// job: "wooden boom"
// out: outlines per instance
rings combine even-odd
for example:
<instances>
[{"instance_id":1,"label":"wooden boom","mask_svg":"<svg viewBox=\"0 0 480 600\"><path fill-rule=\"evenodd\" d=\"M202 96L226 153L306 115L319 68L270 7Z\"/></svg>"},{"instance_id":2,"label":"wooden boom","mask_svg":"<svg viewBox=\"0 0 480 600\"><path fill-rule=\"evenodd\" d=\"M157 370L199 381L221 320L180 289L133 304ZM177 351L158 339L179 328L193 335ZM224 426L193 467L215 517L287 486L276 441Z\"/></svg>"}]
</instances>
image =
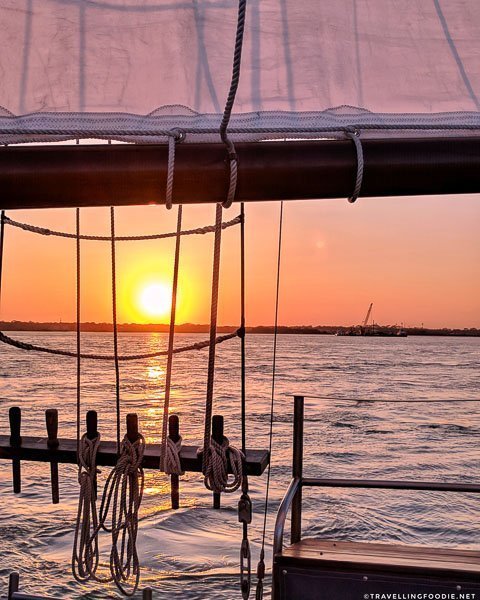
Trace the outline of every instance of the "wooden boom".
<instances>
[{"instance_id":1,"label":"wooden boom","mask_svg":"<svg viewBox=\"0 0 480 600\"><path fill-rule=\"evenodd\" d=\"M0 148L0 209L52 208L88 206L164 204L167 173L167 149L164 144L42 146L15 146ZM236 200L247 201L335 198L346 198L352 194L356 171L356 153L351 140L311 140L304 141L240 143L236 145L239 171ZM365 164L361 196L389 196L475 193L480 192L480 137L471 137L362 139ZM225 201L227 193L229 174L225 148L222 144L193 144L179 143L176 150L173 198L175 203L190 204Z\"/></svg>"}]
</instances>

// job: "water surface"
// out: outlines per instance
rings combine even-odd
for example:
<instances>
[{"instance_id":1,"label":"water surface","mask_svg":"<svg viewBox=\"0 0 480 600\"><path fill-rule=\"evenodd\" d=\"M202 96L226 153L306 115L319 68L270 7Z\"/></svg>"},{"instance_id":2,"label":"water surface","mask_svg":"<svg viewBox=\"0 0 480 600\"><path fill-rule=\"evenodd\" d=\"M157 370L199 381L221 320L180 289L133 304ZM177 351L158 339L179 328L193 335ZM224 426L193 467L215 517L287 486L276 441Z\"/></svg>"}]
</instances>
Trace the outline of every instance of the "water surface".
<instances>
[{"instance_id":1,"label":"water surface","mask_svg":"<svg viewBox=\"0 0 480 600\"><path fill-rule=\"evenodd\" d=\"M274 515L289 482L291 470L292 394L355 399L383 398L387 400L424 399L428 403L415 404L347 402L310 397L306 401L305 471L307 476L358 477L475 482L480 481L480 404L460 404L452 400L480 398L480 338L362 338L280 335L279 348L270 513L266 548L270 550ZM181 481L181 510L170 511L168 478L158 472L148 471L138 540L142 565L142 585L152 585L158 599L238 599L237 564L241 532L235 509L238 496L222 498L222 511L212 510L211 494L204 489L200 474L186 474ZM69 565L78 486L75 466L60 465L61 502L56 507L50 503L49 465L41 463L22 463L22 495L13 496L9 463L0 463L0 589L5 591L7 574L15 568L21 572L22 588L34 593L83 598L117 598L115 590L94 585L81 586L73 581ZM459 546L480 549L480 501L474 495L419 492L315 489L304 491L304 535L349 540L372 540L414 544ZM44 435L44 409L59 408L60 436L75 436L75 360L23 352L2 345L0 368L0 420L2 433L8 432L8 407L22 406L24 435ZM159 441L165 359L121 364L122 414L138 411L147 441ZM206 380L207 350L176 356L171 410L179 414L185 444L200 444L202 436ZM247 335L248 446L267 448L271 381L272 335ZM226 415L226 433L233 444L240 442L239 342L233 339L218 348L214 411ZM115 397L113 364L83 361L82 412L95 407L98 412L103 439L115 439ZM128 354L167 346L165 334L120 334L120 350ZM255 511L251 537L254 566L258 560L265 477L250 479ZM70 333L22 333L14 337L45 345L74 349L75 335ZM112 344L109 334L87 332L83 337L84 351L111 352ZM176 338L179 346L206 336L181 334Z\"/></svg>"}]
</instances>

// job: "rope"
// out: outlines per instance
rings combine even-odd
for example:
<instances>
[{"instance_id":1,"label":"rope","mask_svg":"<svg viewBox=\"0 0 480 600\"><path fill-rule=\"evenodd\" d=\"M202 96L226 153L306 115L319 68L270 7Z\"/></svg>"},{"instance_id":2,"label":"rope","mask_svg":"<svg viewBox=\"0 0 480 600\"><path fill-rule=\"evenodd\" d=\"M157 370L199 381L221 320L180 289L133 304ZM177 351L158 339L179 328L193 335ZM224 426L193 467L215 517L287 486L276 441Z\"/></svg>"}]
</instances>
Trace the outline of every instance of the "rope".
<instances>
[{"instance_id":1,"label":"rope","mask_svg":"<svg viewBox=\"0 0 480 600\"><path fill-rule=\"evenodd\" d=\"M81 298L81 266L80 243L80 210L78 207L76 210L76 352L77 356L76 373L76 409L76 426L77 454L79 453L80 437L81 403L81 337L80 330L81 308L80 304Z\"/></svg>"},{"instance_id":2,"label":"rope","mask_svg":"<svg viewBox=\"0 0 480 600\"><path fill-rule=\"evenodd\" d=\"M117 309L116 274L116 264L115 241L115 215L114 206L110 207L111 227L111 268L112 290L112 314L114 355L113 355L115 370L115 381L116 403L116 423L117 445L117 454L120 450L120 379L119 366L118 343Z\"/></svg>"},{"instance_id":3,"label":"rope","mask_svg":"<svg viewBox=\"0 0 480 600\"><path fill-rule=\"evenodd\" d=\"M248 600L250 594L251 584L251 554L248 536L248 526L251 522L252 518L252 504L249 494L249 486L246 465L242 464L243 474L241 483L242 487L242 495L239 501L238 508L238 516L239 520L242 524L242 541L240 551L240 585L243 600ZM240 273L241 317L240 321L241 355L241 430L242 452L245 464L246 458L246 358L245 335L246 316L245 303L245 209L243 201L241 207L240 246Z\"/></svg>"},{"instance_id":4,"label":"rope","mask_svg":"<svg viewBox=\"0 0 480 600\"><path fill-rule=\"evenodd\" d=\"M5 224L30 232L46 236L51 236L75 239L77 238L76 233L70 233L54 230L16 221L6 216L4 218ZM134 236L117 236L115 239L116 242L123 241L144 241L164 239L178 236L178 231L165 233ZM179 235L201 235L213 232L215 231L215 226L206 226L198 228L181 231ZM79 236L81 240L94 241L106 241L111 242L111 236L105 236L85 235L83 234ZM241 214L233 219L222 223L222 229L226 229L241 223Z\"/></svg>"},{"instance_id":5,"label":"rope","mask_svg":"<svg viewBox=\"0 0 480 600\"><path fill-rule=\"evenodd\" d=\"M3 276L3 257L4 245L5 227L6 217L5 212L3 209L0 214L0 307L1 305L2 282Z\"/></svg>"},{"instance_id":6,"label":"rope","mask_svg":"<svg viewBox=\"0 0 480 600\"><path fill-rule=\"evenodd\" d=\"M263 519L262 542L259 562L257 566L257 577L256 600L262 600L263 596L263 582L265 575L265 544L269 497L271 473L271 461L273 441L274 406L275 394L276 372L277 343L278 327L279 298L280 282L282 241L283 221L283 200L280 205L278 244L277 267L276 284L275 307L274 337L273 346L272 375L269 434L269 455L270 459L268 464L265 503Z\"/></svg>"},{"instance_id":7,"label":"rope","mask_svg":"<svg viewBox=\"0 0 480 600\"><path fill-rule=\"evenodd\" d=\"M346 126L337 124L325 126L301 127L245 127L237 126L229 129L230 134L249 134L264 135L270 137L274 135L297 134L301 136L305 134L344 133L351 131L352 126L359 130L373 131L480 131L480 124L468 122L459 123L444 123L440 122L420 123L382 123L358 122ZM78 137L85 139L102 139L107 138L122 141L126 137L166 137L172 135L171 130L153 129L118 129L114 131L100 128L93 129L41 128L23 128L16 127L15 130L0 129L0 135L7 136L35 136L61 136L67 139ZM205 135L218 133L218 128L208 127L182 127L183 136L192 135Z\"/></svg>"},{"instance_id":8,"label":"rope","mask_svg":"<svg viewBox=\"0 0 480 600\"><path fill-rule=\"evenodd\" d=\"M175 158L176 142L184 140L186 136L185 131L178 129L172 131L172 135L168 139L168 155L167 174L166 197L166 208L171 209L173 205L173 186L174 176Z\"/></svg>"},{"instance_id":9,"label":"rope","mask_svg":"<svg viewBox=\"0 0 480 600\"><path fill-rule=\"evenodd\" d=\"M175 152L176 140L172 137L168 137L168 157L167 174L166 197L166 208L170 210L173 205L173 188L174 174Z\"/></svg>"},{"instance_id":10,"label":"rope","mask_svg":"<svg viewBox=\"0 0 480 600\"><path fill-rule=\"evenodd\" d=\"M354 203L359 197L362 185L364 169L364 160L363 149L360 137L360 133L357 129L352 131L346 131L346 134L354 143L356 154L357 168L356 173L356 177L354 189L352 196L348 198L349 203Z\"/></svg>"},{"instance_id":11,"label":"rope","mask_svg":"<svg viewBox=\"0 0 480 600\"><path fill-rule=\"evenodd\" d=\"M0 342L17 348L22 350L40 352L55 355L76 358L77 352L40 346L17 340L10 337L0 331ZM168 351L160 351L127 355L119 355L117 360L121 361L140 360L164 356L168 355ZM210 346L210 340L204 340L204 341L177 348L173 350L173 354L177 354L185 352L204 349ZM114 361L114 355L97 354L87 353L80 353L82 359L101 360ZM236 331L231 333L215 337L214 344L219 344L234 338L238 336L240 332Z\"/></svg>"},{"instance_id":12,"label":"rope","mask_svg":"<svg viewBox=\"0 0 480 600\"><path fill-rule=\"evenodd\" d=\"M90 545L98 534L101 528L110 533L112 537L112 546L110 556L110 577L106 580L95 577L97 581L113 581L121 592L128 597L134 595L138 587L140 575L140 567L136 544L138 528L138 515L144 488L144 473L142 467L142 463L145 447L145 439L140 433L138 439L132 443L126 435L121 443L118 461L107 478L100 507L98 524L90 538ZM126 584L130 585L131 589L126 589Z\"/></svg>"},{"instance_id":13,"label":"rope","mask_svg":"<svg viewBox=\"0 0 480 600\"><path fill-rule=\"evenodd\" d=\"M80 583L84 583L92 579L98 581L96 574L99 563L98 534L99 529L96 502L96 476L98 472L96 466L96 458L100 442L100 435L91 440L84 434L79 442L78 457L79 465L78 480L80 487L78 507L74 537L72 557L72 572L75 579Z\"/></svg>"},{"instance_id":14,"label":"rope","mask_svg":"<svg viewBox=\"0 0 480 600\"><path fill-rule=\"evenodd\" d=\"M234 492L240 487L242 480L244 453L229 444L229 441L224 435L222 443L218 443L212 436L210 440L210 447L209 458L204 478L205 487L212 492L221 493L230 493ZM231 469L233 475L233 479L229 480L229 470Z\"/></svg>"},{"instance_id":15,"label":"rope","mask_svg":"<svg viewBox=\"0 0 480 600\"><path fill-rule=\"evenodd\" d=\"M164 464L163 469L166 474L182 475L184 474L181 463L180 454L183 439L181 435L175 443L170 437L166 437L166 441L164 453Z\"/></svg>"},{"instance_id":16,"label":"rope","mask_svg":"<svg viewBox=\"0 0 480 600\"><path fill-rule=\"evenodd\" d=\"M245 335L246 320L245 297L245 207L242 201L241 208L240 243L240 307L241 312L240 319L240 325L239 334L241 342L241 431L241 436L242 452L246 454L246 358Z\"/></svg>"},{"instance_id":17,"label":"rope","mask_svg":"<svg viewBox=\"0 0 480 600\"><path fill-rule=\"evenodd\" d=\"M172 290L171 313L170 319L167 360L165 386L165 391L162 426L161 451L161 468L166 473L167 447L167 434L172 374L174 345L176 311L179 267L182 217L182 206L178 206L177 221L177 233L175 249ZM168 467L168 474L181 474L181 467L179 457L171 461L171 455L177 447L175 443L169 450ZM180 451L181 443L178 448L178 452ZM174 471L177 467L178 472Z\"/></svg>"},{"instance_id":18,"label":"rope","mask_svg":"<svg viewBox=\"0 0 480 600\"><path fill-rule=\"evenodd\" d=\"M202 467L202 472L206 476L211 452L210 447L213 400L215 365L215 344L212 342L215 340L217 327L218 305L219 280L220 270L221 236L222 205L217 203L216 208L215 235L214 240L212 283L211 309L210 322L210 342L209 349L205 415L204 436Z\"/></svg>"},{"instance_id":19,"label":"rope","mask_svg":"<svg viewBox=\"0 0 480 600\"><path fill-rule=\"evenodd\" d=\"M238 159L233 142L228 136L227 131L233 108L240 78L242 49L243 45L246 11L247 0L239 0L238 9L237 25L232 70L232 75L230 87L220 127L220 136L227 149L229 161L230 173L229 187L226 201L224 203L224 208L229 208L232 204L235 198L237 184L238 168Z\"/></svg>"}]
</instances>

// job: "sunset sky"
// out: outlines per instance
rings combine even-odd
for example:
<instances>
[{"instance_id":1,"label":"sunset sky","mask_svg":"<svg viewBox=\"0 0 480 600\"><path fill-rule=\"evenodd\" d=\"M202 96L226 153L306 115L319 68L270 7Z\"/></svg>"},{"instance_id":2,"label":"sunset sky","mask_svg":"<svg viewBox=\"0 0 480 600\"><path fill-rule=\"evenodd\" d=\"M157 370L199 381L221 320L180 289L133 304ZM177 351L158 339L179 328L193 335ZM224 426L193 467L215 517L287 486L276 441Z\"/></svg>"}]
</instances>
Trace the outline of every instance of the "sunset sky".
<instances>
[{"instance_id":1,"label":"sunset sky","mask_svg":"<svg viewBox=\"0 0 480 600\"><path fill-rule=\"evenodd\" d=\"M370 302L374 303L374 320L383 324L424 325L428 327L480 327L480 195L378 199L362 199L350 206L345 199L285 203L280 315L281 324L357 324L363 319ZM73 321L75 316L75 241L35 235L7 227L5 241L4 277L1 320ZM174 240L117 243L118 322L168 322L168 293L171 283ZM279 203L247 204L247 320L249 325L272 324ZM178 322L208 323L209 315L213 234L182 238ZM82 241L82 321L111 321L110 243ZM239 320L239 227L226 229L223 236L221 292L219 318L220 324L237 324ZM117 208L117 234L122 235L175 230L176 210L168 212L163 206ZM73 232L76 212L72 209L9 212L13 219ZM82 232L109 235L109 208L82 209ZM184 229L214 223L214 207L206 205L184 208ZM237 204L223 214L228 221L239 213ZM158 312L153 305L158 290L161 296Z\"/></svg>"}]
</instances>

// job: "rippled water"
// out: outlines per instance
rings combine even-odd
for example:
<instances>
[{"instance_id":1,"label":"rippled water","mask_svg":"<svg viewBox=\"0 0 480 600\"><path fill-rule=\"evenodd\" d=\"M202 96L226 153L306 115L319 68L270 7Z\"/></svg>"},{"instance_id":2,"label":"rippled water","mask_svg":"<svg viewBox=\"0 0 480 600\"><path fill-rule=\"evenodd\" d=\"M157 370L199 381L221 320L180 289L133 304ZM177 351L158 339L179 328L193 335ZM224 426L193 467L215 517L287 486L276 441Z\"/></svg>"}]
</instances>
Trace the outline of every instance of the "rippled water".
<instances>
[{"instance_id":1,"label":"rippled water","mask_svg":"<svg viewBox=\"0 0 480 600\"><path fill-rule=\"evenodd\" d=\"M285 335L279 337L279 350L271 506L267 545L270 549L273 517L290 478L292 393L348 398L427 399L429 404L372 404L310 398L306 401L305 474L323 476L480 481L480 403L459 404L448 400L480 398L480 339L452 338L353 338ZM221 599L239 598L237 560L241 533L235 511L237 496L222 498L222 511L215 511L198 474L187 474L181 481L181 510L169 511L169 490L165 476L148 470L139 536L143 586L152 585L156 598ZM22 463L22 495L15 497L11 491L10 464L0 464L0 581L4 592L8 572L15 568L21 571L22 588L34 593L83 598L116 598L115 590L93 586L73 583L69 568L77 489L75 467L60 465L61 503L50 505L49 464ZM460 494L306 489L304 501L304 534L355 540L373 540L480 548L480 502L474 495ZM60 436L75 436L75 361L2 348L0 367L0 420L2 433L8 432L8 406L19 405L23 410L23 435L44 434L44 410L52 406L60 409ZM164 376L164 362L154 360L121 365L122 413L138 411L147 441L158 441L160 426L160 406ZM185 444L201 443L207 354L205 350L176 357L172 409L180 415ZM272 344L272 335L247 336L248 364L248 446L267 448ZM233 442L239 442L239 344L235 339L219 347L214 411L226 416L226 433ZM114 372L111 364L83 362L83 410L98 409L102 438L114 439ZM166 345L166 336L159 334L120 334L122 352L148 351ZM256 564L261 536L261 514L265 477L250 480L256 513L251 530L253 559ZM73 333L18 333L16 337L55 347L75 347ZM110 352L112 340L108 334L90 333L84 335L84 350ZM205 336L178 335L179 346Z\"/></svg>"}]
</instances>

